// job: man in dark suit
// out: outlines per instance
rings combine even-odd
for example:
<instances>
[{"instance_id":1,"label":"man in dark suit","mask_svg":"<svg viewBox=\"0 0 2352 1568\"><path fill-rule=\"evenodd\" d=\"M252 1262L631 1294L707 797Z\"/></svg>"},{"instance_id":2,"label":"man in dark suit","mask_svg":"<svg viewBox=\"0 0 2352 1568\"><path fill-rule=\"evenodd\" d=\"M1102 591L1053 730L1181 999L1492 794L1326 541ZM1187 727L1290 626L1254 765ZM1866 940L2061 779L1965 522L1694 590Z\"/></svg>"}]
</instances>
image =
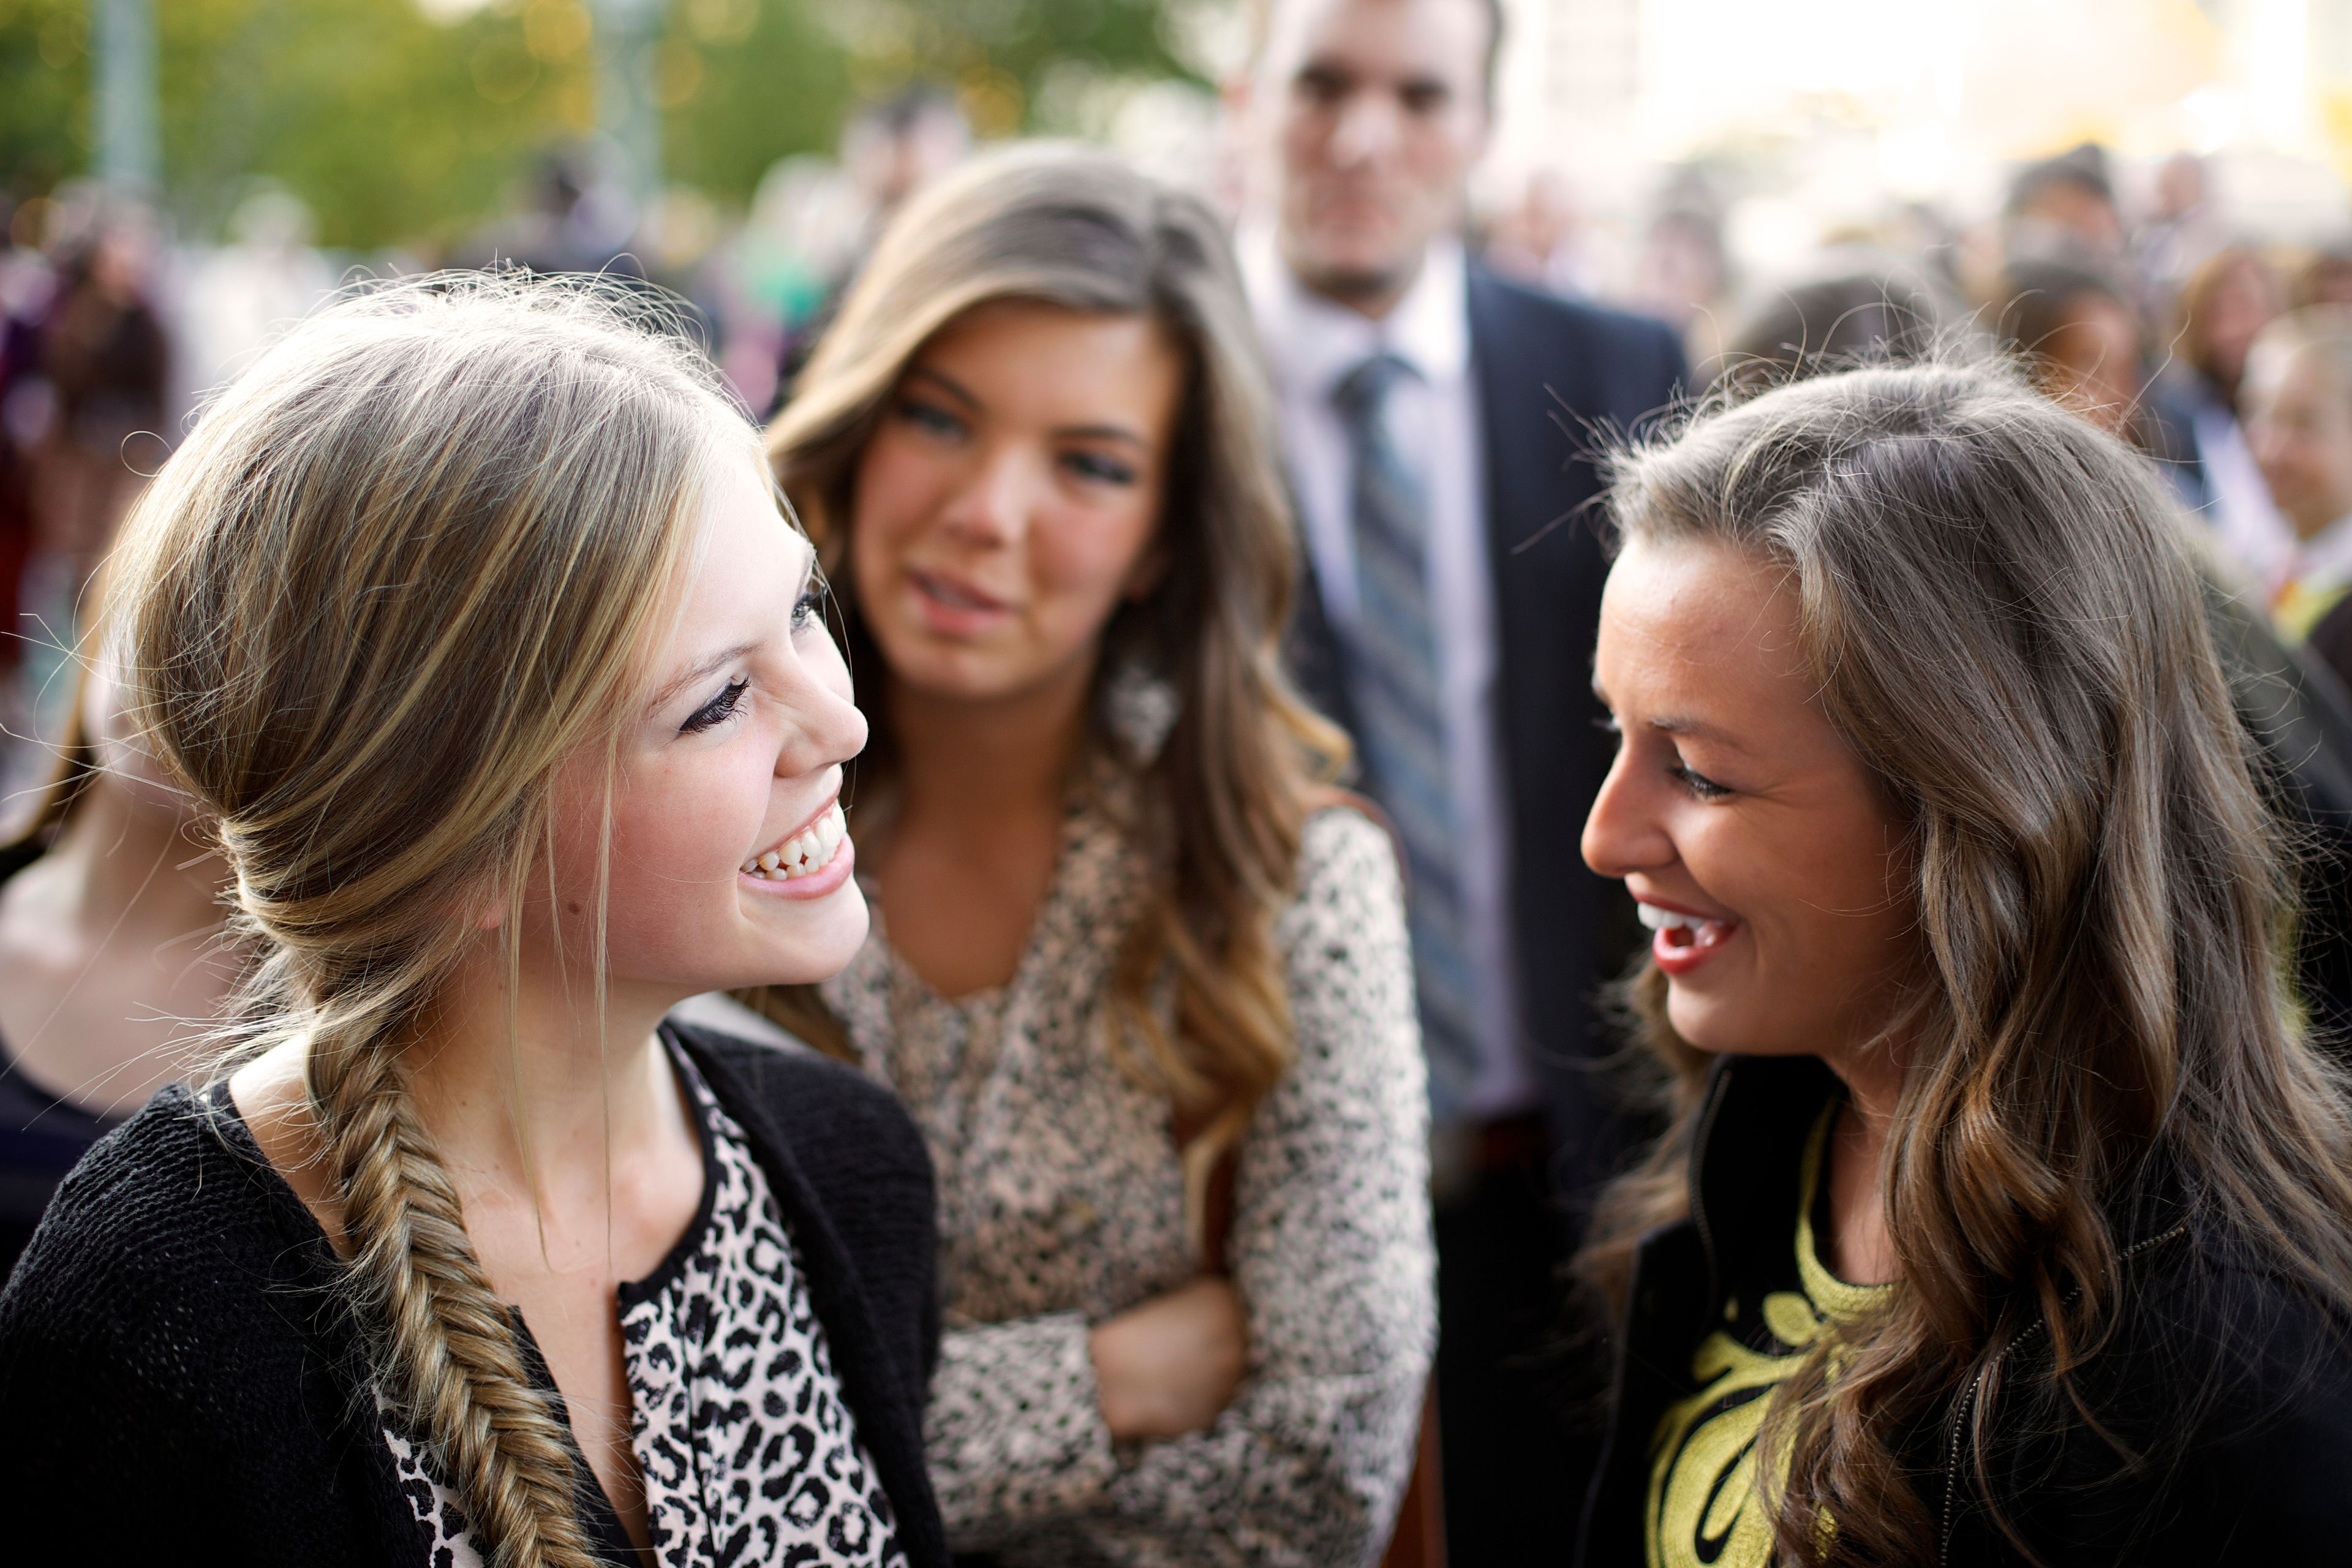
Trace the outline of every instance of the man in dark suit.
<instances>
[{"instance_id":1,"label":"man in dark suit","mask_svg":"<svg viewBox=\"0 0 2352 1568\"><path fill-rule=\"evenodd\" d=\"M1622 1163L1636 1133L1597 1062L1612 1047L1597 1023L1596 994L1632 950L1632 914L1580 858L1580 826L1614 751L1588 684L1605 563L1588 505L1599 488L1587 427L1628 426L1669 402L1685 370L1679 344L1661 324L1537 293L1496 278L1466 256L1458 236L1467 174L1486 146L1501 16L1496 0L1266 0L1251 70L1229 95L1250 153L1252 211L1239 249L1276 379L1312 581L1290 640L1301 684L1356 737L1365 786L1391 815L1408 863L1416 978L1433 1087L1441 1330L1437 1373L1448 1537L1454 1562L1470 1566L1559 1554L1573 1538L1585 1461L1527 1363L1560 1327L1560 1272L1593 1191Z\"/></svg>"}]
</instances>

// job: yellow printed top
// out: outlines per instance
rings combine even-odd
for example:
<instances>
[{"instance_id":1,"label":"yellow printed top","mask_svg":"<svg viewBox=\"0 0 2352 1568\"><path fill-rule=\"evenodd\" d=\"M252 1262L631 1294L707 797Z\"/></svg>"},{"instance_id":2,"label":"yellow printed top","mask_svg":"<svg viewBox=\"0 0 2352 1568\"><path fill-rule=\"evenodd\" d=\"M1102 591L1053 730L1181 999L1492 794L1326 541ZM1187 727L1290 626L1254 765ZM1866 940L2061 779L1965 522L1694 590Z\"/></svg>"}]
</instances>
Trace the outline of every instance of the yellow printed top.
<instances>
[{"instance_id":1,"label":"yellow printed top","mask_svg":"<svg viewBox=\"0 0 2352 1568\"><path fill-rule=\"evenodd\" d=\"M1757 1443L1770 1396L1830 1324L1852 1321L1882 1300L1890 1286L1856 1286L1836 1279L1821 1261L1814 1243L1817 1205L1825 1206L1819 1176L1834 1101L1816 1122L1807 1139L1795 1200L1794 1244L1769 1272L1732 1281L1720 1326L1699 1344L1690 1367L1696 1392L1668 1407L1654 1436L1644 1527L1648 1568L1767 1568L1772 1558L1772 1522L1759 1500Z\"/></svg>"}]
</instances>

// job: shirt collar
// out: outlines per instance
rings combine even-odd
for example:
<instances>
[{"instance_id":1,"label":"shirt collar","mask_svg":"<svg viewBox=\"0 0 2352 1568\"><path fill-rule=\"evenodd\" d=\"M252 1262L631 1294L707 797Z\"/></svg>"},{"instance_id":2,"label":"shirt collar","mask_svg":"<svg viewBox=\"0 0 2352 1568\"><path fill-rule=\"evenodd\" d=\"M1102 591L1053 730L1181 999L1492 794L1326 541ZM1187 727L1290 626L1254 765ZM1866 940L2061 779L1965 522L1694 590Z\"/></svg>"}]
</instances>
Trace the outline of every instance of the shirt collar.
<instances>
[{"instance_id":1,"label":"shirt collar","mask_svg":"<svg viewBox=\"0 0 2352 1568\"><path fill-rule=\"evenodd\" d=\"M2352 514L2346 515L2298 547L2293 558L2292 578L2312 584L2352 582Z\"/></svg>"},{"instance_id":2,"label":"shirt collar","mask_svg":"<svg viewBox=\"0 0 2352 1568\"><path fill-rule=\"evenodd\" d=\"M1383 350L1406 362L1430 384L1448 383L1465 374L1469 356L1465 254L1458 239L1447 234L1432 240L1414 282L1387 315L1376 321L1315 293L1301 283L1280 256L1273 226L1260 221L1244 227L1237 247L1244 279L1277 379L1286 392L1324 396L1352 367Z\"/></svg>"}]
</instances>

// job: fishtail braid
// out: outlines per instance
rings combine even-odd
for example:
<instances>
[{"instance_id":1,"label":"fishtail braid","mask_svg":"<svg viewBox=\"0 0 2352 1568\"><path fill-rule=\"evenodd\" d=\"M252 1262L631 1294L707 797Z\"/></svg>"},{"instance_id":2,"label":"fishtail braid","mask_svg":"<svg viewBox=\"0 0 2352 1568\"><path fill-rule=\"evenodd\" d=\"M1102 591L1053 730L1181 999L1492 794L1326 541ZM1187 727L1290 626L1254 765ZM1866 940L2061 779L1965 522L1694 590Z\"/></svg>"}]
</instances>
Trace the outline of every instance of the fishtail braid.
<instances>
[{"instance_id":1,"label":"fishtail braid","mask_svg":"<svg viewBox=\"0 0 2352 1568\"><path fill-rule=\"evenodd\" d=\"M417 1116L394 1054L381 1035L355 1031L312 1037L309 1056L310 1095L341 1202L350 1273L381 1342L373 1364L393 1384L382 1392L395 1415L422 1432L491 1568L598 1568L574 1505L577 1459L569 1431L530 1382L509 1314L486 1278L465 1231L459 1194Z\"/></svg>"}]
</instances>

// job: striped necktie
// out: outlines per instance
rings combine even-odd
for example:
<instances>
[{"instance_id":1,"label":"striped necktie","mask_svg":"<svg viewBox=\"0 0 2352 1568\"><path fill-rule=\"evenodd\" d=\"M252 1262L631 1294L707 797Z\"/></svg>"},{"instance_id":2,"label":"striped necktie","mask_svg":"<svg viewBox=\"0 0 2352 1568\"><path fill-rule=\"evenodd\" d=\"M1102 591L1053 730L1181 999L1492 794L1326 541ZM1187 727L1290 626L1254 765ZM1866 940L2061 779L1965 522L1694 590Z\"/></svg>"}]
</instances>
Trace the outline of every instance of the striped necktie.
<instances>
[{"instance_id":1,"label":"striped necktie","mask_svg":"<svg viewBox=\"0 0 2352 1568\"><path fill-rule=\"evenodd\" d=\"M1368 789L1386 808L1402 843L1410 878L1408 921L1433 1109L1441 1118L1458 1107L1478 1066L1474 981L1467 959L1439 665L1428 573L1429 509L1425 485L1397 448L1384 414L1390 390L1413 367L1384 352L1363 361L1339 382L1332 397L1347 435L1350 456L1349 500L1358 592L1355 625L1345 639L1360 755Z\"/></svg>"}]
</instances>

